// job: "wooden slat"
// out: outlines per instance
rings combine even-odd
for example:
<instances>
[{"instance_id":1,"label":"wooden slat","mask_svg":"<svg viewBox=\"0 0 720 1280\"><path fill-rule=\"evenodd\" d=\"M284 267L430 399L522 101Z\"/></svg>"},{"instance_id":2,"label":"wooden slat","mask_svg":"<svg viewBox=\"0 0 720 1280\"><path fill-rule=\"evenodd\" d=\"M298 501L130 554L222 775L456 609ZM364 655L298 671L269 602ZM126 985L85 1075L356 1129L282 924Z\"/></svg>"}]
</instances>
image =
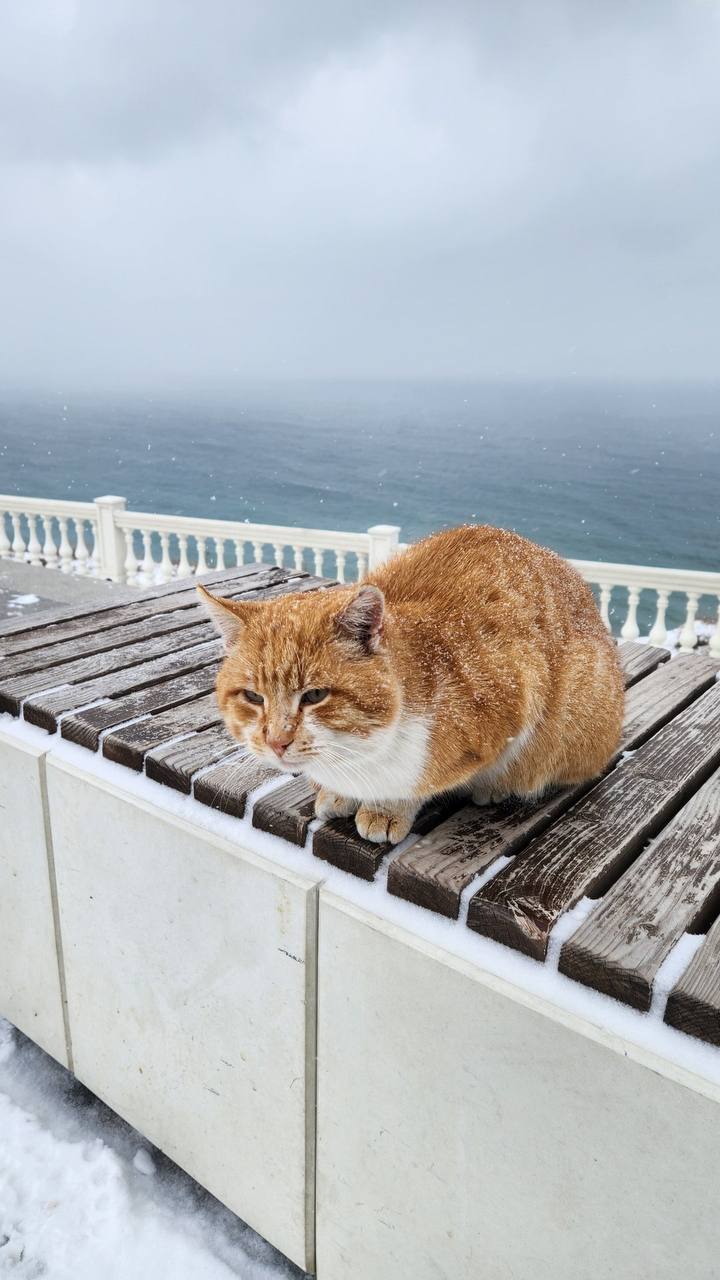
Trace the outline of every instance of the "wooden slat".
<instances>
[{"instance_id":1,"label":"wooden slat","mask_svg":"<svg viewBox=\"0 0 720 1280\"><path fill-rule=\"evenodd\" d=\"M168 595L193 592L199 582L208 588L221 586L229 580L257 573L260 566L251 564L181 579L175 579L169 583L140 590L128 588L123 592L114 591L111 598L102 599L102 587L99 583L97 605L86 600L31 616L0 621L0 652L5 652L11 637L19 637L22 633L50 632L51 628L58 627L73 620L79 620L80 624L92 622L93 627L102 615L128 605L142 607L148 600L156 601ZM263 571L270 566L262 566Z\"/></svg>"},{"instance_id":2,"label":"wooden slat","mask_svg":"<svg viewBox=\"0 0 720 1280\"><path fill-rule=\"evenodd\" d=\"M145 754L151 749L162 744L179 735L203 729L220 722L221 716L214 694L193 700L180 706L111 731L103 738L102 745L103 756L138 771L142 770Z\"/></svg>"},{"instance_id":3,"label":"wooden slat","mask_svg":"<svg viewBox=\"0 0 720 1280\"><path fill-rule=\"evenodd\" d=\"M618 653L624 676L626 689L656 669L661 664L668 661L671 655L668 650L637 642L622 642L618 647Z\"/></svg>"},{"instance_id":4,"label":"wooden slat","mask_svg":"<svg viewBox=\"0 0 720 1280\"><path fill-rule=\"evenodd\" d=\"M75 664L82 659L97 657L102 670L105 654L110 655L162 636L178 634L175 646L182 645L185 631L194 624L208 624L207 614L198 603L175 611L146 618L141 621L108 628L98 633L74 638L66 643L53 645L47 649L33 650L2 660L2 681L28 674L33 678L45 672L55 672L65 663Z\"/></svg>"},{"instance_id":5,"label":"wooden slat","mask_svg":"<svg viewBox=\"0 0 720 1280\"><path fill-rule=\"evenodd\" d=\"M684 932L697 932L706 916L715 912L720 891L720 773L716 773L688 802L656 840L651 843L611 889L561 951L559 970L572 978L644 1011L650 1009L653 985L659 967Z\"/></svg>"},{"instance_id":6,"label":"wooden slat","mask_svg":"<svg viewBox=\"0 0 720 1280\"><path fill-rule=\"evenodd\" d=\"M702 693L711 687L717 678L719 663L708 655L680 654L671 662L661 666L628 689L626 696L621 749L627 750L638 746L698 697Z\"/></svg>"},{"instance_id":7,"label":"wooden slat","mask_svg":"<svg viewBox=\"0 0 720 1280\"><path fill-rule=\"evenodd\" d=\"M276 776L278 771L246 751L239 751L233 758L195 779L192 790L195 799L221 812L240 818L244 815L248 795L263 783Z\"/></svg>"},{"instance_id":8,"label":"wooden slat","mask_svg":"<svg viewBox=\"0 0 720 1280\"><path fill-rule=\"evenodd\" d=\"M89 667L90 675L79 680L75 664L62 664L35 678L31 675L16 677L0 687L0 710L4 688L8 699L7 709L18 715L21 702L24 716L28 721L54 732L58 716L103 698L130 692L165 676L192 670L218 658L222 652L221 642L212 639L213 649L203 652L203 661L198 661L194 652L188 661L182 652L186 644L197 645L195 625L148 642L80 660ZM306 574L302 579L293 579L268 587L252 588L243 594L254 600L268 600L278 596L334 587L335 583ZM157 667L151 667L149 661L138 662L138 651L148 659L158 649L162 652L172 650L166 663L163 659ZM214 625L208 622L201 624L209 629L202 634L212 637L216 636ZM67 684L71 687L60 692L43 692ZM126 661L129 651L133 661Z\"/></svg>"},{"instance_id":9,"label":"wooden slat","mask_svg":"<svg viewBox=\"0 0 720 1280\"><path fill-rule=\"evenodd\" d=\"M461 895L466 886L501 856L509 856L528 843L588 790L588 786L562 789L545 800L532 802L511 799L486 807L467 805L438 826L390 864L388 876L388 889L390 893L454 919L459 915Z\"/></svg>"},{"instance_id":10,"label":"wooden slat","mask_svg":"<svg viewBox=\"0 0 720 1280\"><path fill-rule=\"evenodd\" d=\"M171 633L85 658L64 662L35 674L31 673L0 680L0 709L18 715L24 699L31 695L60 685L84 682L137 665L153 657L158 657L208 641L218 635L214 624L208 620Z\"/></svg>"},{"instance_id":11,"label":"wooden slat","mask_svg":"<svg viewBox=\"0 0 720 1280\"><path fill-rule=\"evenodd\" d=\"M635 857L646 840L656 834L720 763L720 687L716 684L585 796L565 819L545 832L470 900L467 925L481 933L540 959L545 958L550 932L562 914L572 908L582 896L597 896L606 891Z\"/></svg>"},{"instance_id":12,"label":"wooden slat","mask_svg":"<svg viewBox=\"0 0 720 1280\"><path fill-rule=\"evenodd\" d=\"M27 672L39 672L56 666L64 661L73 660L122 647L141 640L183 629L195 623L208 620L204 607L191 593L185 592L181 597L170 596L158 602L154 609L152 602L147 602L137 616L127 616L135 613L132 606L103 615L102 626L97 632L87 623L81 633L58 638L53 644L37 644L33 648L2 658L2 679ZM265 598L262 589L284 584L284 577L273 571L266 574L259 574L226 584L225 593L228 598L238 599L248 594L253 598Z\"/></svg>"},{"instance_id":13,"label":"wooden slat","mask_svg":"<svg viewBox=\"0 0 720 1280\"><path fill-rule=\"evenodd\" d=\"M193 776L201 769L237 754L238 744L229 734L224 725L220 724L173 743L165 744L148 751L145 757L145 772L148 777L187 794L191 792Z\"/></svg>"},{"instance_id":14,"label":"wooden slat","mask_svg":"<svg viewBox=\"0 0 720 1280\"><path fill-rule=\"evenodd\" d=\"M538 801L507 800L499 804L480 808L468 805L391 863L388 876L388 892L452 918L458 918L462 891L499 857L513 855L539 835L585 794L594 783L564 789ZM672 663L661 665L627 692L623 736L615 760L621 752L638 746L715 682L718 664L706 658L683 654Z\"/></svg>"},{"instance_id":15,"label":"wooden slat","mask_svg":"<svg viewBox=\"0 0 720 1280\"><path fill-rule=\"evenodd\" d=\"M253 825L259 829L281 837L296 845L304 845L310 824L314 817L314 806L316 790L304 777L293 779L283 786L271 792L257 801L253 808Z\"/></svg>"},{"instance_id":16,"label":"wooden slat","mask_svg":"<svg viewBox=\"0 0 720 1280\"><path fill-rule=\"evenodd\" d=\"M364 880L373 881L385 856L395 847L390 842L375 843L362 838L357 831L354 817L334 819L326 823L315 832L313 838L313 853L321 859ZM412 832L421 835L439 824L462 803L462 797L455 793L435 798L425 805L413 823Z\"/></svg>"},{"instance_id":17,"label":"wooden slat","mask_svg":"<svg viewBox=\"0 0 720 1280\"><path fill-rule=\"evenodd\" d=\"M56 730L59 717L77 708L98 700L144 689L170 676L179 676L217 663L223 652L222 642L217 638L208 642L163 656L95 679L66 686L55 692L41 692L28 698L23 704L23 715L26 720L52 732Z\"/></svg>"},{"instance_id":18,"label":"wooden slat","mask_svg":"<svg viewBox=\"0 0 720 1280\"><path fill-rule=\"evenodd\" d=\"M708 930L707 936L668 998L665 1014L665 1022L680 1030L715 1045L720 1045L720 918Z\"/></svg>"},{"instance_id":19,"label":"wooden slat","mask_svg":"<svg viewBox=\"0 0 720 1280\"><path fill-rule=\"evenodd\" d=\"M60 725L62 737L94 751L98 749L102 732L132 719L171 708L213 691L220 663L215 662L201 668L123 696L112 698L84 711L71 712L63 716Z\"/></svg>"}]
</instances>

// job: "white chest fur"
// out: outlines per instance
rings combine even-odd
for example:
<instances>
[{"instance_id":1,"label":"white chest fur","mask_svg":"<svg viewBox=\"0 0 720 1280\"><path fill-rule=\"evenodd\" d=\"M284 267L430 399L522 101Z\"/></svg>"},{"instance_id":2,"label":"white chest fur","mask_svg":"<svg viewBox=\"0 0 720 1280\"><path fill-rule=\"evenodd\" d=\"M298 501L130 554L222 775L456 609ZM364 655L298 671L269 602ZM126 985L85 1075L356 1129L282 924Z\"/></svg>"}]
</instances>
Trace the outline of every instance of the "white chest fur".
<instances>
[{"instance_id":1,"label":"white chest fur","mask_svg":"<svg viewBox=\"0 0 720 1280\"><path fill-rule=\"evenodd\" d=\"M311 762L307 771L312 780L341 795L368 802L412 799L424 770L428 752L429 728L423 717L404 715L393 727L376 731L366 739L347 733L330 733L316 736L316 741L322 752L320 758Z\"/></svg>"}]
</instances>

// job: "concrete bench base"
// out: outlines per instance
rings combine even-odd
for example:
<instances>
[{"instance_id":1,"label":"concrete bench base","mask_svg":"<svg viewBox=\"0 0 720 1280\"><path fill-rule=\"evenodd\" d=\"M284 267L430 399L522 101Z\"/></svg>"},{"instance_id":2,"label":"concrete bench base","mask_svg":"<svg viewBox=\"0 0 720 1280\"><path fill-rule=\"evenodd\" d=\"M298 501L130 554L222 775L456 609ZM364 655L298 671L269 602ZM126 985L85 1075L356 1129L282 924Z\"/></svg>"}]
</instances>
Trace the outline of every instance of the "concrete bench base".
<instances>
[{"instance_id":1,"label":"concrete bench base","mask_svg":"<svg viewBox=\"0 0 720 1280\"><path fill-rule=\"evenodd\" d=\"M314 1101L316 885L194 827L83 773L73 765L49 759L48 780L75 1072L84 1083L280 1250L304 1268L313 1262Z\"/></svg>"},{"instance_id":2,"label":"concrete bench base","mask_svg":"<svg viewBox=\"0 0 720 1280\"><path fill-rule=\"evenodd\" d=\"M0 1012L64 1066L69 1064L62 995L61 962L56 944L55 889L46 791L45 764L47 748L0 730Z\"/></svg>"},{"instance_id":3,"label":"concrete bench base","mask_svg":"<svg viewBox=\"0 0 720 1280\"><path fill-rule=\"evenodd\" d=\"M324 890L320 894L318 1065L318 1275L333 1280L477 1280L606 1280L677 1280L710 1280L720 1255L717 1189L720 1172L720 1090L634 1046L501 981Z\"/></svg>"},{"instance_id":4,"label":"concrete bench base","mask_svg":"<svg viewBox=\"0 0 720 1280\"><path fill-rule=\"evenodd\" d=\"M720 1254L716 1193L720 1172L720 1076L718 1051L658 1024L666 1045L679 1044L678 1065L631 1040L645 1016L623 1008L623 1032L609 1032L593 1022L599 997L573 985L575 1012L486 971L503 950L450 922L432 921L432 936L421 937L430 915L390 897L381 885L360 885L299 849L207 809L103 760L84 767L86 753L20 725L0 732L0 1011L78 1075L90 1088L296 1263L326 1280L605 1280L710 1279ZM467 954L451 954L459 938Z\"/></svg>"}]
</instances>

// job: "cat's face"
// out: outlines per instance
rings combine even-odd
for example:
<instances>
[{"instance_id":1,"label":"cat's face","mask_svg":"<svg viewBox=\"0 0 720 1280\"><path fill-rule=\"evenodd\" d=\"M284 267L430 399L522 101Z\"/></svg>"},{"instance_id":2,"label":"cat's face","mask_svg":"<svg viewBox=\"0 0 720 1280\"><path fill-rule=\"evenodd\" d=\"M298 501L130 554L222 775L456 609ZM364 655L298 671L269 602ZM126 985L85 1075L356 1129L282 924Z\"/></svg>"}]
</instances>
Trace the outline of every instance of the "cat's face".
<instances>
[{"instance_id":1,"label":"cat's face","mask_svg":"<svg viewBox=\"0 0 720 1280\"><path fill-rule=\"evenodd\" d=\"M378 588L367 586L329 592L323 591L281 597L265 603L221 600L198 588L225 641L227 655L216 682L218 701L229 732L253 753L286 772L324 773L328 766L341 774L364 743L369 747L378 731L390 727L399 716L400 690L383 645L384 601Z\"/></svg>"}]
</instances>

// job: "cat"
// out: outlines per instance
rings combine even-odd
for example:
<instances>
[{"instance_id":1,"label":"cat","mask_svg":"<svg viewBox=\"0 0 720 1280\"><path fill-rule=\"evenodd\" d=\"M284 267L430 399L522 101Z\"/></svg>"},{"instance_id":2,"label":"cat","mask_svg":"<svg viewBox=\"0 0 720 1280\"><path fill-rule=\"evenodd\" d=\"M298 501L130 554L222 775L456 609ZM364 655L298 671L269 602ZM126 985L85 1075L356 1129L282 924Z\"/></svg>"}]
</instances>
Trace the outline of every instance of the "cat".
<instances>
[{"instance_id":1,"label":"cat","mask_svg":"<svg viewBox=\"0 0 720 1280\"><path fill-rule=\"evenodd\" d=\"M479 805L511 796L536 797L551 787L583 782L601 774L618 746L623 714L623 681L615 644L605 628L589 587L567 561L513 532L487 526L464 526L432 535L395 556L355 585L255 602L222 600L197 587L225 642L227 656L218 675L217 696L228 730L251 751L289 774L303 773L317 786L316 813L320 818L354 815L358 834L372 841L398 843L408 835L419 809L429 797L465 786Z\"/></svg>"}]
</instances>

